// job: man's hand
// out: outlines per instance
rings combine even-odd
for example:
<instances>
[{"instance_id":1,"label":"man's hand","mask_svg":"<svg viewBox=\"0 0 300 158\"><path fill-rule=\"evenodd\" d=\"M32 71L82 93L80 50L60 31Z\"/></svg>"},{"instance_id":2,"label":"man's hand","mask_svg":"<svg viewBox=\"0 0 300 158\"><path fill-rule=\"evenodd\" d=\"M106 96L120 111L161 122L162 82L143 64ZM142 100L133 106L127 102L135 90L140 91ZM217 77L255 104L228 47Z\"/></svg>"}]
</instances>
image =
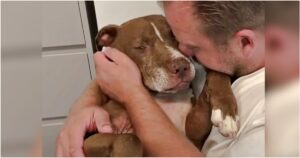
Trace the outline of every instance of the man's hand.
<instances>
[{"instance_id":1,"label":"man's hand","mask_svg":"<svg viewBox=\"0 0 300 158\"><path fill-rule=\"evenodd\" d=\"M102 93L98 85L94 79L84 92L78 99L71 108L70 112L58 137L57 142L57 156L84 156L82 148L85 134L89 132L112 133L112 127L110 117L107 111L103 109L100 105L104 104L107 100ZM119 128L117 124L114 123L114 127ZM122 122L122 117L117 119L121 120L118 122ZM111 120L115 123L117 121Z\"/></svg>"},{"instance_id":2,"label":"man's hand","mask_svg":"<svg viewBox=\"0 0 300 158\"><path fill-rule=\"evenodd\" d=\"M82 148L84 139L86 132L90 132L111 133L112 129L108 113L104 109L97 105L90 105L82 107L76 109L70 113L62 129L57 140L57 156L61 157L78 156L83 157L84 155Z\"/></svg>"},{"instance_id":3,"label":"man's hand","mask_svg":"<svg viewBox=\"0 0 300 158\"><path fill-rule=\"evenodd\" d=\"M107 48L102 52L97 52L94 56L95 63L96 67L96 74L97 82L103 91L103 92L119 102L124 103L132 98L132 94L140 93L140 91L145 89L142 83L141 75L139 70L136 64L127 56L123 53L113 48Z\"/></svg>"}]
</instances>

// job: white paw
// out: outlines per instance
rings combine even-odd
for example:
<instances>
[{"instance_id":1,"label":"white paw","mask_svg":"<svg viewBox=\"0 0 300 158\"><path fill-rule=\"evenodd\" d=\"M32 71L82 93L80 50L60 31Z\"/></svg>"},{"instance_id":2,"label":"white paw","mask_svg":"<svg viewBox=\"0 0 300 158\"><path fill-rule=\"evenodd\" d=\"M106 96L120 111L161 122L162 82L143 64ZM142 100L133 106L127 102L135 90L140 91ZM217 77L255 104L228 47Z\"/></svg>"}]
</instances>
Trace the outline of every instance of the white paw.
<instances>
[{"instance_id":1,"label":"white paw","mask_svg":"<svg viewBox=\"0 0 300 158\"><path fill-rule=\"evenodd\" d=\"M231 117L233 116L227 115L226 114L225 119L223 119L223 114L221 110L219 109L214 109L216 110L212 110L211 120L213 124L219 128L219 132L224 136L232 138L235 137L238 131L238 116L235 116L235 118Z\"/></svg>"}]
</instances>

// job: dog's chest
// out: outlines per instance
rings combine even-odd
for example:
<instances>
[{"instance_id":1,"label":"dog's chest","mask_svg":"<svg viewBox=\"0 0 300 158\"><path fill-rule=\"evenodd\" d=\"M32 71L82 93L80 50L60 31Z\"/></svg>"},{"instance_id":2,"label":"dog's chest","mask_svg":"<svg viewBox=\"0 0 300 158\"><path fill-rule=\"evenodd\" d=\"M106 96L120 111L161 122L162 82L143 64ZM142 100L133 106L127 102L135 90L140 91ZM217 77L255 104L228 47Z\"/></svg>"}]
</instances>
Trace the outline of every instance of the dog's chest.
<instances>
[{"instance_id":1,"label":"dog's chest","mask_svg":"<svg viewBox=\"0 0 300 158\"><path fill-rule=\"evenodd\" d=\"M191 109L192 106L191 99L193 95L192 94L192 90L188 90L177 94L172 95L168 94L169 95L164 94L162 95L160 94L155 96L155 99L156 101L172 122L176 127L178 129L182 132L185 133L185 128L186 118Z\"/></svg>"}]
</instances>

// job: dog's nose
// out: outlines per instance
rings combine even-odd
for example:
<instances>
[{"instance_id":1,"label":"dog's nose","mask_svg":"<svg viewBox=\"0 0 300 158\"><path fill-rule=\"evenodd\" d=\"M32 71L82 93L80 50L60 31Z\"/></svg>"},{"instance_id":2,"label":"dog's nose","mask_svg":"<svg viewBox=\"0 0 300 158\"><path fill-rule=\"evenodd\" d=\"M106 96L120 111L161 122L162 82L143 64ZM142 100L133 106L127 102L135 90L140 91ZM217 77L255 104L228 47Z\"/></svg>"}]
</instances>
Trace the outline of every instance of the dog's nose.
<instances>
[{"instance_id":1,"label":"dog's nose","mask_svg":"<svg viewBox=\"0 0 300 158\"><path fill-rule=\"evenodd\" d=\"M190 68L190 64L186 59L182 58L177 58L179 59L172 60L172 62L170 62L169 67L170 72L177 75L178 77L183 78L184 78L186 74L187 76L187 72L189 72Z\"/></svg>"}]
</instances>

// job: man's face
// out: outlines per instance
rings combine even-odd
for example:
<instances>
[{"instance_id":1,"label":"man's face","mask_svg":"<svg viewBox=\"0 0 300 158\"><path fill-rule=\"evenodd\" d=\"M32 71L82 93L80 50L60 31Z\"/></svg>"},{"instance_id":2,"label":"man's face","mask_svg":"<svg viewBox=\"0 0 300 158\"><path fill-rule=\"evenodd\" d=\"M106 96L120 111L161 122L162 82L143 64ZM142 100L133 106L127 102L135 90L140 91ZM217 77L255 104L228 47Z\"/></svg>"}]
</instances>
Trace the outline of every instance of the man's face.
<instances>
[{"instance_id":1,"label":"man's face","mask_svg":"<svg viewBox=\"0 0 300 158\"><path fill-rule=\"evenodd\" d=\"M266 80L267 88L269 88L287 83L294 80L297 80L299 75L299 41L298 32L280 26L272 25L267 27L266 32L266 71Z\"/></svg>"},{"instance_id":2,"label":"man's face","mask_svg":"<svg viewBox=\"0 0 300 158\"><path fill-rule=\"evenodd\" d=\"M183 54L189 57L194 57L202 64L206 67L210 69L225 73L230 75L234 75L233 74L234 55L228 53L231 51L221 52L218 48L200 29L202 26L201 22L192 14L192 10L191 6L192 2L173 2L164 6L165 15L170 26L175 36L179 43L179 48Z\"/></svg>"}]
</instances>

